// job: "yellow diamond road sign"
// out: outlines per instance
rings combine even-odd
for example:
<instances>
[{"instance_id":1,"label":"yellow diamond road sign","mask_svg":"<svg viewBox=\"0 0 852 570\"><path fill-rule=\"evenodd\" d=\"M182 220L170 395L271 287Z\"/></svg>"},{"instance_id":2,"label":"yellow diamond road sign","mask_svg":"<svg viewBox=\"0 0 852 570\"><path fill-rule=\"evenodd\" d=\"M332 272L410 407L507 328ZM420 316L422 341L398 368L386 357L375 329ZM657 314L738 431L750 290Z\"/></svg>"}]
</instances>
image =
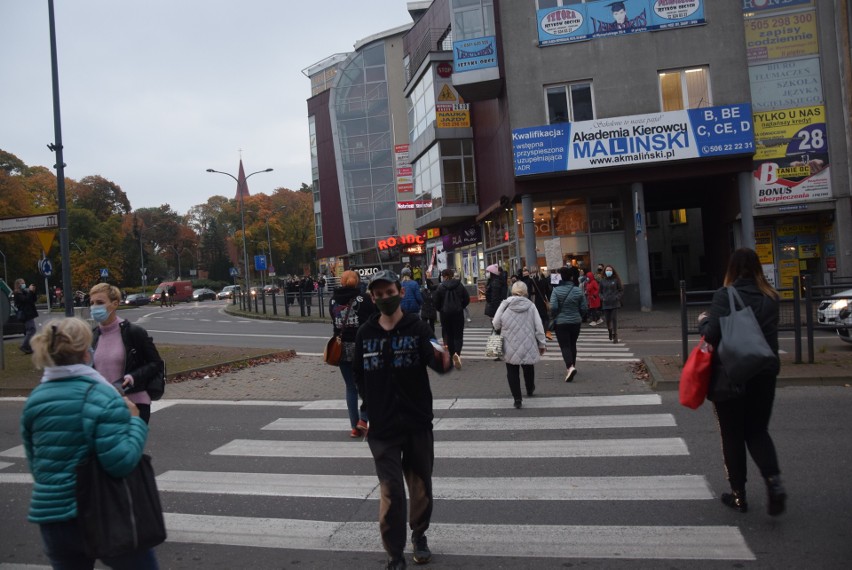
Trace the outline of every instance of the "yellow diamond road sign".
<instances>
[{"instance_id":1,"label":"yellow diamond road sign","mask_svg":"<svg viewBox=\"0 0 852 570\"><path fill-rule=\"evenodd\" d=\"M438 101L444 101L442 102L450 101L454 101L452 102L458 101L455 94L448 84L444 84L440 92L438 97Z\"/></svg>"}]
</instances>

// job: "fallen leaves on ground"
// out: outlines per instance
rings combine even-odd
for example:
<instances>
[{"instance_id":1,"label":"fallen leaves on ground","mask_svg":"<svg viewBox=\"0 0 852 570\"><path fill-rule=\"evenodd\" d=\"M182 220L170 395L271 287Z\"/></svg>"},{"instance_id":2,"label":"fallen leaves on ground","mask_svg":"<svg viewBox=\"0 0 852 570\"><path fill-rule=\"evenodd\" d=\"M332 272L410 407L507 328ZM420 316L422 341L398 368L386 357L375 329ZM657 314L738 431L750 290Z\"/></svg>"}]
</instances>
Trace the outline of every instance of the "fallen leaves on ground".
<instances>
[{"instance_id":1,"label":"fallen leaves on ground","mask_svg":"<svg viewBox=\"0 0 852 570\"><path fill-rule=\"evenodd\" d=\"M638 380L647 381L650 379L650 373L647 367L643 361L639 361L632 364L632 371L634 379Z\"/></svg>"},{"instance_id":2,"label":"fallen leaves on ground","mask_svg":"<svg viewBox=\"0 0 852 570\"><path fill-rule=\"evenodd\" d=\"M231 372L267 364L285 362L294 358L296 355L295 351L290 350L248 358L236 361L214 365L176 374L168 378L168 383L177 383L191 380L209 378L215 378Z\"/></svg>"}]
</instances>

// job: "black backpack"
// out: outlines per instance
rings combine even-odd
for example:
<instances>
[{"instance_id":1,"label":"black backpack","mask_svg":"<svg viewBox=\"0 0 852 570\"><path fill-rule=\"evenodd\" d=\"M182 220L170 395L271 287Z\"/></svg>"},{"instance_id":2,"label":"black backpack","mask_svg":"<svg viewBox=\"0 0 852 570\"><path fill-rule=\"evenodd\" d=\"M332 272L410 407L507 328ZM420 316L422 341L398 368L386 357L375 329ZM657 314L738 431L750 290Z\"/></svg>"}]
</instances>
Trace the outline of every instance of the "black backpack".
<instances>
[{"instance_id":1,"label":"black backpack","mask_svg":"<svg viewBox=\"0 0 852 570\"><path fill-rule=\"evenodd\" d=\"M445 287L444 288L443 304L442 302L441 312L450 313L457 313L463 311L463 307L461 297L458 291L459 286L453 288Z\"/></svg>"}]
</instances>

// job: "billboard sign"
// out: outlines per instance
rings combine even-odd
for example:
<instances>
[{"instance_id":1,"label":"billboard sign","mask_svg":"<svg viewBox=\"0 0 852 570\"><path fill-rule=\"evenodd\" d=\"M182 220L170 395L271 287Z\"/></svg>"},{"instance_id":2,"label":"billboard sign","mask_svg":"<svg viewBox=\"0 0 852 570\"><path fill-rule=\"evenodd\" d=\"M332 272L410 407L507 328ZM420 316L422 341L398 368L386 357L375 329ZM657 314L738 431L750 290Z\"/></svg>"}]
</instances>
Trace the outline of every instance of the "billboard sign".
<instances>
[{"instance_id":1,"label":"billboard sign","mask_svg":"<svg viewBox=\"0 0 852 570\"><path fill-rule=\"evenodd\" d=\"M819 57L749 66L750 83L753 109L755 112L775 109L785 109L824 104L819 59Z\"/></svg>"},{"instance_id":2,"label":"billboard sign","mask_svg":"<svg viewBox=\"0 0 852 570\"><path fill-rule=\"evenodd\" d=\"M713 157L753 153L754 145L750 104L738 104L641 115L635 115L569 123L563 123L512 130L515 175L520 176L565 171L570 171L687 159Z\"/></svg>"},{"instance_id":3,"label":"billboard sign","mask_svg":"<svg viewBox=\"0 0 852 570\"><path fill-rule=\"evenodd\" d=\"M497 67L497 48L495 35L455 41L453 41L454 67L455 74L473 70Z\"/></svg>"},{"instance_id":4,"label":"billboard sign","mask_svg":"<svg viewBox=\"0 0 852 570\"><path fill-rule=\"evenodd\" d=\"M704 24L704 0L624 0L620 2L614 2L610 0L601 0L537 10L537 27L540 47L604 37L698 25Z\"/></svg>"},{"instance_id":5,"label":"billboard sign","mask_svg":"<svg viewBox=\"0 0 852 570\"><path fill-rule=\"evenodd\" d=\"M829 154L825 118L825 109L822 105L754 113L755 138L757 147L754 163L754 186L756 206L782 206L787 204L831 199Z\"/></svg>"}]
</instances>

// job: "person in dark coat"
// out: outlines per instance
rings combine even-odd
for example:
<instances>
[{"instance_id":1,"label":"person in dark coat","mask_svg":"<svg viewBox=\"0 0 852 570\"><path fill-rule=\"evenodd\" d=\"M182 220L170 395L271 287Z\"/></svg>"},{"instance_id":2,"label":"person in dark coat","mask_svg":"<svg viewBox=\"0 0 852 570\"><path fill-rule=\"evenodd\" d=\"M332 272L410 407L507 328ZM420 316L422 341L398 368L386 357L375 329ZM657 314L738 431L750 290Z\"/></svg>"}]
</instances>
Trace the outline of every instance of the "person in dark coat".
<instances>
[{"instance_id":1,"label":"person in dark coat","mask_svg":"<svg viewBox=\"0 0 852 570\"><path fill-rule=\"evenodd\" d=\"M553 340L553 334L549 329L549 314L550 310L549 301L552 291L552 287L548 278L540 272L536 272L532 277L531 281L533 285L533 300L544 327L547 340Z\"/></svg>"},{"instance_id":2,"label":"person in dark coat","mask_svg":"<svg viewBox=\"0 0 852 570\"><path fill-rule=\"evenodd\" d=\"M436 286L431 279L427 278L421 290L422 304L420 311L421 319L425 321L431 328L433 335L435 332L435 326L437 318L437 310L435 306L433 297Z\"/></svg>"},{"instance_id":3,"label":"person in dark coat","mask_svg":"<svg viewBox=\"0 0 852 570\"><path fill-rule=\"evenodd\" d=\"M502 301L506 299L507 295L507 285L500 276L499 269L497 264L492 264L485 269L488 276L485 293L486 297L486 305L483 313L488 317L493 318Z\"/></svg>"},{"instance_id":4,"label":"person in dark coat","mask_svg":"<svg viewBox=\"0 0 852 570\"><path fill-rule=\"evenodd\" d=\"M728 377L714 350L712 372L708 397L713 403L721 434L723 458L732 493L722 493L721 498L722 503L740 512L746 512L748 508L746 497L747 449L765 481L768 495L767 508L770 517L784 513L787 495L780 478L780 470L774 443L768 431L768 425L772 411L780 362L771 370L763 371L741 385L735 385ZM768 344L777 356L778 350L779 294L766 280L759 258L754 250L742 248L735 251L730 258L723 287L715 292L710 309L699 316L699 331L710 345L717 348L722 338L720 318L731 314L727 287L734 287L746 305L752 309Z\"/></svg>"},{"instance_id":5,"label":"person in dark coat","mask_svg":"<svg viewBox=\"0 0 852 570\"><path fill-rule=\"evenodd\" d=\"M301 292L300 305L302 308L302 312L303 316L311 316L311 312L314 290L314 281L312 277L308 275L309 276L304 276L299 285L299 288Z\"/></svg>"},{"instance_id":6,"label":"person in dark coat","mask_svg":"<svg viewBox=\"0 0 852 570\"><path fill-rule=\"evenodd\" d=\"M434 296L435 305L440 314L443 340L452 358L453 363L456 369L461 369L462 363L460 355L463 343L463 334L465 321L464 312L470 301L469 293L459 279L454 279L454 269L447 268L442 271L443 282L438 286Z\"/></svg>"},{"instance_id":7,"label":"person in dark coat","mask_svg":"<svg viewBox=\"0 0 852 570\"><path fill-rule=\"evenodd\" d=\"M364 405L359 408L358 401L358 392L353 372L353 360L355 349L355 337L359 327L369 319L377 310L369 295L362 294L359 287L359 278L356 272L349 270L342 274L339 287L335 289L329 303L329 311L332 321L334 335L341 335L342 347L341 359L338 365L346 386L346 401L351 427L350 438L366 437L368 429L368 416Z\"/></svg>"},{"instance_id":8,"label":"person in dark coat","mask_svg":"<svg viewBox=\"0 0 852 570\"><path fill-rule=\"evenodd\" d=\"M606 265L604 271L604 276L599 285L599 293L604 316L609 334L609 339L614 343L618 343L618 309L620 308L623 295L623 286L620 278L612 265Z\"/></svg>"},{"instance_id":9,"label":"person in dark coat","mask_svg":"<svg viewBox=\"0 0 852 570\"><path fill-rule=\"evenodd\" d=\"M13 298L17 313L18 319L24 324L25 330L25 336L19 348L25 354L32 354L33 351L30 342L36 331L35 319L39 316L36 306L37 295L35 285L31 285L27 286L23 278L18 278L14 284Z\"/></svg>"}]
</instances>

